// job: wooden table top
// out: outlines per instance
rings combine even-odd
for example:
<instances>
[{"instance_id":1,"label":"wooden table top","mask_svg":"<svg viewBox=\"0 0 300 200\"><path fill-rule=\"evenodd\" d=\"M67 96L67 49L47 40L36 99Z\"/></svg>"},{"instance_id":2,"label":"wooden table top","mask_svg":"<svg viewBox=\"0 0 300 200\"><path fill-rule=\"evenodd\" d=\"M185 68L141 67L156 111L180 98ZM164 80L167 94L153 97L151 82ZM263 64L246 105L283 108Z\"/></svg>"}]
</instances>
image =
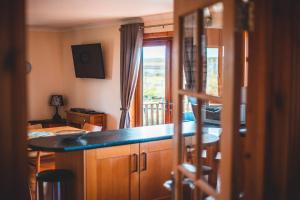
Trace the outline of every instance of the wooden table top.
<instances>
[{"instance_id":1,"label":"wooden table top","mask_svg":"<svg viewBox=\"0 0 300 200\"><path fill-rule=\"evenodd\" d=\"M35 138L40 136L30 136L30 133L45 133L49 134L48 136L56 136L54 135L61 134L68 134L80 132L83 132L84 130L76 128L69 126L63 126L59 127L45 128L38 129L34 129L28 130L28 138L30 139ZM44 136L42 137L48 137L46 136Z\"/></svg>"}]
</instances>

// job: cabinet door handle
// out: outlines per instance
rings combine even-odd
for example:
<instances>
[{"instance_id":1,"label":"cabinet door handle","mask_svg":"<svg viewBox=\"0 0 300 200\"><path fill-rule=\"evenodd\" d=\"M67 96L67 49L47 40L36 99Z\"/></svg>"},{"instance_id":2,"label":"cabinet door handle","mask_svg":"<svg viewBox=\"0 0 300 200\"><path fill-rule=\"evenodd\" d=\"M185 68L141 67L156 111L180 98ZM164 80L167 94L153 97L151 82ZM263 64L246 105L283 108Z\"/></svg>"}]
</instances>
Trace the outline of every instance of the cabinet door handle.
<instances>
[{"instance_id":1,"label":"cabinet door handle","mask_svg":"<svg viewBox=\"0 0 300 200\"><path fill-rule=\"evenodd\" d=\"M131 166L131 171L132 173L137 172L138 172L138 154L134 153L135 154L131 155L131 165L132 167Z\"/></svg>"},{"instance_id":2,"label":"cabinet door handle","mask_svg":"<svg viewBox=\"0 0 300 200\"><path fill-rule=\"evenodd\" d=\"M146 152L142 152L141 155L142 162L143 166L141 167L141 171L146 171L147 169L147 153Z\"/></svg>"}]
</instances>

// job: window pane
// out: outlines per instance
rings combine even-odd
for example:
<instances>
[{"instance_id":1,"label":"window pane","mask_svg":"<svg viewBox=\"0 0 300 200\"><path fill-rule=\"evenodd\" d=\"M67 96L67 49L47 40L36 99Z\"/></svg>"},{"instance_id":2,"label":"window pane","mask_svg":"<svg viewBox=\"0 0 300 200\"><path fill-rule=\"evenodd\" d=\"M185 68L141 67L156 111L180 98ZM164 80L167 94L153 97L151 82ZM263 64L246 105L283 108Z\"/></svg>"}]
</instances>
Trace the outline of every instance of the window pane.
<instances>
[{"instance_id":1,"label":"window pane","mask_svg":"<svg viewBox=\"0 0 300 200\"><path fill-rule=\"evenodd\" d=\"M164 116L166 99L165 96L165 90L166 84L165 86L166 68L166 46L149 46L143 47L143 107L143 125L147 125L160 124L164 123Z\"/></svg>"},{"instance_id":2,"label":"window pane","mask_svg":"<svg viewBox=\"0 0 300 200\"><path fill-rule=\"evenodd\" d=\"M218 85L219 87L218 78L219 73L218 70L218 57L219 49L217 48L207 48L207 74L206 93L211 95L218 96Z\"/></svg>"}]
</instances>

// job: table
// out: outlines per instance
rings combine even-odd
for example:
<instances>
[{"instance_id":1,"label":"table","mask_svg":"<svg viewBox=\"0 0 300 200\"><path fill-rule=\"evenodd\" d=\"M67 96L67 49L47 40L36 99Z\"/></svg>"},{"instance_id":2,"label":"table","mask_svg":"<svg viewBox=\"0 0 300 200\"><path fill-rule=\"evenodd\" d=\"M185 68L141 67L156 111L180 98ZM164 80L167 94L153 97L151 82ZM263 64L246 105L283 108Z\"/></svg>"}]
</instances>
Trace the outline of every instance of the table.
<instances>
[{"instance_id":1,"label":"table","mask_svg":"<svg viewBox=\"0 0 300 200\"><path fill-rule=\"evenodd\" d=\"M57 133L62 134L68 134L80 132L83 132L84 130L76 128L69 126L62 126L60 127L45 128L37 129L28 130L28 139L31 139L40 137L39 134L34 135L30 136L31 133L47 133L49 137L50 136L55 136ZM40 134L44 136L41 137L47 137L46 134Z\"/></svg>"},{"instance_id":2,"label":"table","mask_svg":"<svg viewBox=\"0 0 300 200\"><path fill-rule=\"evenodd\" d=\"M42 119L38 120L31 120L27 122L32 125L39 124L41 124L43 128L48 128L55 127L66 126L67 124L67 123L66 119L62 119L61 121L56 121L52 119Z\"/></svg>"},{"instance_id":3,"label":"table","mask_svg":"<svg viewBox=\"0 0 300 200\"><path fill-rule=\"evenodd\" d=\"M69 134L77 132L83 132L84 130L68 126L64 126L60 127L44 128L38 129L34 129L28 130L28 140L35 138L38 138L42 137L46 139L48 138L46 137L50 138L50 136L54 136L59 133L60 134ZM56 154L52 152L36 152L29 150L29 155L28 153L29 158L30 158L34 159L36 170L38 173L40 171L40 167L41 157L52 156L53 156Z\"/></svg>"}]
</instances>

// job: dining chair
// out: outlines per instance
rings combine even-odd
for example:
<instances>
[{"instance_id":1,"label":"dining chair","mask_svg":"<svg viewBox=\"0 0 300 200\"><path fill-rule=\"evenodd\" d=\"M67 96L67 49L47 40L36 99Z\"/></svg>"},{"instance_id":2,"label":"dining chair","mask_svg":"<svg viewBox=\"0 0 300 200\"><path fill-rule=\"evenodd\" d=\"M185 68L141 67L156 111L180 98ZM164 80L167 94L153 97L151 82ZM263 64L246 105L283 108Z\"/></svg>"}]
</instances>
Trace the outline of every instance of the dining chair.
<instances>
[{"instance_id":1,"label":"dining chair","mask_svg":"<svg viewBox=\"0 0 300 200\"><path fill-rule=\"evenodd\" d=\"M219 142L217 142L205 146L203 150L202 157L202 161L205 166L209 166L211 169L211 171L209 175L208 176L208 183L215 188L217 188L218 180L218 175L220 159L220 146ZM193 164L194 164L196 160L195 149L195 145L187 145L185 150L186 158L186 162Z\"/></svg>"},{"instance_id":2,"label":"dining chair","mask_svg":"<svg viewBox=\"0 0 300 200\"><path fill-rule=\"evenodd\" d=\"M53 159L52 158L54 154L50 152L46 152L34 151L28 148L28 152L29 164L35 168L36 173L40 172L41 158L49 159ZM36 124L32 125L28 125L27 129L30 130L41 129L42 127L42 125L40 124Z\"/></svg>"},{"instance_id":3,"label":"dining chair","mask_svg":"<svg viewBox=\"0 0 300 200\"><path fill-rule=\"evenodd\" d=\"M41 170L41 159L50 161L51 163L51 164L54 163L54 155L52 152L46 152L34 151L29 148L27 149L28 153L28 159L29 167L30 165L33 169L35 174L39 173ZM27 128L27 130L34 131L34 130L43 129L42 124L35 124L33 125L29 124ZM32 189L33 188L29 186L30 194L31 200L32 198L32 194L31 196ZM35 196L37 198L36 194ZM53 164L53 166L55 165ZM36 189L35 192L36 193ZM35 178L35 175L34 176Z\"/></svg>"},{"instance_id":4,"label":"dining chair","mask_svg":"<svg viewBox=\"0 0 300 200\"><path fill-rule=\"evenodd\" d=\"M36 172L39 172L40 168L40 161L41 153L38 151L33 151L30 149L28 149L28 152L29 164L35 167ZM37 124L31 125L32 124L28 125L27 129L30 130L40 129L42 128L42 124Z\"/></svg>"},{"instance_id":5,"label":"dining chair","mask_svg":"<svg viewBox=\"0 0 300 200\"><path fill-rule=\"evenodd\" d=\"M102 128L102 126L98 126L93 124L87 123L85 123L83 127L83 131L84 130L91 132L102 131L103 126Z\"/></svg>"},{"instance_id":6,"label":"dining chair","mask_svg":"<svg viewBox=\"0 0 300 200\"><path fill-rule=\"evenodd\" d=\"M29 130L39 129L43 128L42 125L43 124L32 124L34 125L29 124L27 128Z\"/></svg>"}]
</instances>

